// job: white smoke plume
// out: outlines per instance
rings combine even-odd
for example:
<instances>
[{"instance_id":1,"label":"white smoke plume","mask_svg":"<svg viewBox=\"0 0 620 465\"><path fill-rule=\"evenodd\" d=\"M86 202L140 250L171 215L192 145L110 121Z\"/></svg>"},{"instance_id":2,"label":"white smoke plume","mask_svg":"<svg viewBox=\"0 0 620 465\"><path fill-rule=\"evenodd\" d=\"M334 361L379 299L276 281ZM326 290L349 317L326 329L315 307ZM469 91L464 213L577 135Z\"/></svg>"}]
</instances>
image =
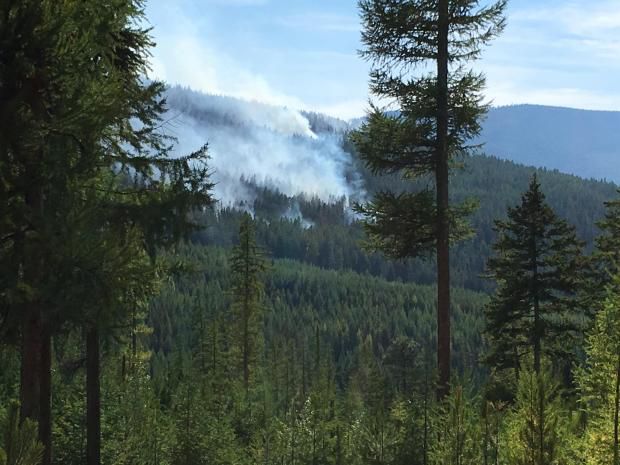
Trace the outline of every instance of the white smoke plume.
<instances>
[{"instance_id":1,"label":"white smoke plume","mask_svg":"<svg viewBox=\"0 0 620 465\"><path fill-rule=\"evenodd\" d=\"M292 221L299 221L300 225L305 229L308 229L314 226L313 222L304 217L301 211L300 206L298 201L293 201L289 207L282 216Z\"/></svg>"},{"instance_id":2,"label":"white smoke plume","mask_svg":"<svg viewBox=\"0 0 620 465\"><path fill-rule=\"evenodd\" d=\"M225 205L234 205L243 202L251 204L254 195L240 179L251 179L257 184L271 187L290 197L298 195L316 196L327 202L336 198L356 196L359 191L359 183L347 181L347 174L351 180L352 161L349 154L344 152L341 147L342 133L337 131L314 133L307 117L297 110L227 97L208 95L178 87L172 87L167 90L168 111L166 118L165 131L179 140L173 151L177 154L187 154L200 148L205 142L209 144L210 165L213 170L213 180L216 184L215 195Z\"/></svg>"}]
</instances>

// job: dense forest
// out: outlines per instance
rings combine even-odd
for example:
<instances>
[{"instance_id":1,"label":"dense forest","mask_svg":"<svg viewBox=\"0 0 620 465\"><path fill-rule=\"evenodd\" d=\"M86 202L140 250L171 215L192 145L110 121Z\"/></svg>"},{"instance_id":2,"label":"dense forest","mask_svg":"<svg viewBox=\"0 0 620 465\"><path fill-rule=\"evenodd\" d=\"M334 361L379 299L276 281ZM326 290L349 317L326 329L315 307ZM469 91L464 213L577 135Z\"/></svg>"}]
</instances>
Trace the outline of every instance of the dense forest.
<instances>
[{"instance_id":1,"label":"dense forest","mask_svg":"<svg viewBox=\"0 0 620 465\"><path fill-rule=\"evenodd\" d=\"M484 155L476 143L487 106L483 104L484 77L466 69L506 24L504 1L484 5L476 0L359 0L364 58L371 64L371 94L398 102L398 112L375 107L357 125L305 111L283 124L292 111L200 94L145 79L152 40L144 24L144 4L138 0L91 1L23 0L0 3L0 465L101 464L198 465L202 464L363 465L620 465L620 197L614 184L526 166ZM181 107L216 131L216 148L269 140L272 149L298 151L302 169L334 168L324 185L336 189L310 191L223 169L224 183L215 182L206 139L199 150L178 154L184 143L161 131L172 108ZM180 122L176 137L188 134ZM434 74L415 74L420 66Z\"/></svg>"}]
</instances>

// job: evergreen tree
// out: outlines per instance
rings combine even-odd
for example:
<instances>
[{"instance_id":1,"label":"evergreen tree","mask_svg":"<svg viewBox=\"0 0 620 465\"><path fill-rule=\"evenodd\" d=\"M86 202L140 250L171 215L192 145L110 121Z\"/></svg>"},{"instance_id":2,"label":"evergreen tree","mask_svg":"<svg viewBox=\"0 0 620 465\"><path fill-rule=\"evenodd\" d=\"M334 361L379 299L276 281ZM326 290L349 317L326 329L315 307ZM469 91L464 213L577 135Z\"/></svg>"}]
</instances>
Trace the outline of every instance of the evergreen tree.
<instances>
[{"instance_id":1,"label":"evergreen tree","mask_svg":"<svg viewBox=\"0 0 620 465\"><path fill-rule=\"evenodd\" d=\"M159 267L151 261L142 246L142 237L137 230L129 230L124 236L117 231L110 231L102 227L97 243L93 242L92 229L88 229L91 235L75 248L89 247L88 257L95 260L88 263L78 263L91 271L83 284L85 288L81 305L84 315L83 325L86 342L86 396L87 464L96 465L100 464L101 446L101 360L100 347L103 340L117 335L119 326L124 327L129 326L136 332L135 314L140 306L144 307L145 303L156 291L159 278Z\"/></svg>"},{"instance_id":2,"label":"evergreen tree","mask_svg":"<svg viewBox=\"0 0 620 465\"><path fill-rule=\"evenodd\" d=\"M49 463L51 450L50 443L51 426L50 403L51 326L55 316L46 308L41 281L45 280L46 258L54 250L48 247L53 238L50 225L58 213L48 200L62 191L73 174L83 171L88 155L78 157L75 146L64 155L58 150L61 145L67 146L76 120L92 121L93 113L88 106L94 104L92 87L83 85L80 105L75 97L75 89L87 80L89 66L85 50L90 51L89 37L92 30L86 27L90 18L84 18L84 23L76 16L77 5L70 2L30 1L18 2L9 1L0 3L0 47L2 54L0 69L0 167L2 178L0 182L0 215L2 223L2 246L0 250L3 308L13 336L20 338L21 351L20 416L38 421L40 438L45 446L44 463ZM80 75L67 76L66 70L80 66Z\"/></svg>"},{"instance_id":3,"label":"evergreen tree","mask_svg":"<svg viewBox=\"0 0 620 465\"><path fill-rule=\"evenodd\" d=\"M458 385L439 408L436 420L436 439L432 445L430 463L434 465L478 465L482 462L483 454L483 443L480 419L475 408L475 402L469 397L462 387Z\"/></svg>"},{"instance_id":4,"label":"evergreen tree","mask_svg":"<svg viewBox=\"0 0 620 465\"><path fill-rule=\"evenodd\" d=\"M524 356L533 355L535 372L540 372L542 354L554 357L568 358L583 327L584 322L577 306L576 293L581 282L581 270L584 263L582 252L583 243L576 237L575 229L557 216L546 202L535 175L519 206L508 209L508 218L503 221L496 221L497 241L494 246L495 255L488 262L489 275L497 282L497 291L486 308L487 322L485 331L490 345L486 360L493 367L500 369L512 368L518 371Z\"/></svg>"},{"instance_id":5,"label":"evergreen tree","mask_svg":"<svg viewBox=\"0 0 620 465\"><path fill-rule=\"evenodd\" d=\"M482 463L485 465L500 464L500 452L501 448L500 441L506 404L500 401L490 402L492 401L485 401L482 414L482 418L484 422L482 434L484 439L482 440L483 458Z\"/></svg>"},{"instance_id":6,"label":"evergreen tree","mask_svg":"<svg viewBox=\"0 0 620 465\"><path fill-rule=\"evenodd\" d=\"M464 236L463 219L471 209L471 201L457 206L450 206L449 174L456 157L467 154L471 148L465 142L480 133L480 119L486 110L480 95L485 82L482 75L464 69L467 62L478 57L483 47L504 28L503 12L506 2L502 0L489 6L480 7L478 0L440 0L436 2L421 0L359 0L363 25L362 40L365 47L360 54L372 63L371 90L380 99L397 102L397 114L386 114L381 108L373 107L368 119L352 137L362 159L374 174L400 173L405 179L424 178L435 183L433 188L428 188L412 193L379 192L372 201L356 208L365 217L370 246L398 259L424 255L436 250L437 266L437 360L439 368L438 394L441 398L448 393L450 377L450 268L449 251L450 241ZM434 66L437 73L427 73Z\"/></svg>"},{"instance_id":7,"label":"evergreen tree","mask_svg":"<svg viewBox=\"0 0 620 465\"><path fill-rule=\"evenodd\" d=\"M591 256L589 273L587 285L583 290L585 300L584 304L593 309L601 308L608 293L600 291L611 285L616 285L614 278L619 271L620 255L620 199L605 202L606 209L604 218L596 224L600 228L600 233L595 239L596 249Z\"/></svg>"},{"instance_id":8,"label":"evergreen tree","mask_svg":"<svg viewBox=\"0 0 620 465\"><path fill-rule=\"evenodd\" d=\"M565 451L572 438L566 434L564 411L561 406L557 383L552 379L548 367L542 365L538 373L529 369L524 370L519 380L516 402L513 410L508 417L504 443L506 449L502 455L506 463L510 465L557 465L566 463L563 459Z\"/></svg>"},{"instance_id":9,"label":"evergreen tree","mask_svg":"<svg viewBox=\"0 0 620 465\"><path fill-rule=\"evenodd\" d=\"M620 263L620 200L616 199L605 203L606 209L605 217L598 223L601 233L596 239L596 246L601 255L602 264L602 270L606 275L605 283L609 283L618 270L618 263Z\"/></svg>"},{"instance_id":10,"label":"evergreen tree","mask_svg":"<svg viewBox=\"0 0 620 465\"><path fill-rule=\"evenodd\" d=\"M57 263L76 266L80 261L63 244L66 217L92 207L85 200L94 198L85 191L100 191L96 180L102 175L112 175L117 179L107 197L100 227L124 231L137 224L144 239L143 244L152 253L158 245L176 240L188 227L187 212L210 202L204 149L181 159L168 158L168 140L160 131L160 116L164 109L161 83L143 81L148 69L148 49L152 43L147 29L139 26L143 13L143 2L139 0L115 0L108 2L58 2L46 1L2 2L1 22L3 59L0 74L2 125L0 140L2 179L0 190L3 231L0 265L7 276L2 282L3 311L15 332L20 334L22 348L21 417L38 419L40 437L45 446L44 464L51 461L51 342L53 334L69 322L75 323L76 309L64 306L66 295L80 292L74 282L63 282L44 270L56 270ZM101 229L96 227L90 232L96 235Z\"/></svg>"},{"instance_id":11,"label":"evergreen tree","mask_svg":"<svg viewBox=\"0 0 620 465\"><path fill-rule=\"evenodd\" d=\"M620 298L617 291L620 280L617 274L604 302L602 310L597 313L593 327L586 340L586 350L587 358L585 367L578 372L578 383L582 405L587 416L587 424L583 446L583 457L588 465L620 465L619 438L620 394Z\"/></svg>"},{"instance_id":12,"label":"evergreen tree","mask_svg":"<svg viewBox=\"0 0 620 465\"><path fill-rule=\"evenodd\" d=\"M250 214L245 214L242 219L239 231L239 243L234 248L230 260L233 283L232 291L233 303L232 308L235 331L235 350L240 359L239 365L241 369L243 385L246 392L249 388L251 375L256 359L259 354L259 342L261 337L262 315L263 274L266 269L263 253L256 243L254 224Z\"/></svg>"},{"instance_id":13,"label":"evergreen tree","mask_svg":"<svg viewBox=\"0 0 620 465\"><path fill-rule=\"evenodd\" d=\"M130 346L113 357L108 357L102 367L102 416L101 429L102 434L101 463L112 463L120 465L136 465L169 464L174 435L172 424L172 415L167 415L161 406L149 374L151 354L144 345L148 341L149 328L142 324L136 328L137 338L135 350ZM123 359L129 361L123 371Z\"/></svg>"}]
</instances>

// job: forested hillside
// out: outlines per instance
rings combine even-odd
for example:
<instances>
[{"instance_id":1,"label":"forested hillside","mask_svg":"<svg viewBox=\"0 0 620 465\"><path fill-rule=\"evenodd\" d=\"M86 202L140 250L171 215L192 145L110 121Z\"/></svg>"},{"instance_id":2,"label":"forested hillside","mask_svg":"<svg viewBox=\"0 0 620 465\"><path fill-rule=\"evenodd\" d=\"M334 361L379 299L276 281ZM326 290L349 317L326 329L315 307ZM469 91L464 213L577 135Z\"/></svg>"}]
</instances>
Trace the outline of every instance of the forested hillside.
<instances>
[{"instance_id":1,"label":"forested hillside","mask_svg":"<svg viewBox=\"0 0 620 465\"><path fill-rule=\"evenodd\" d=\"M327 356L335 365L335 377L340 386L348 385L361 346L365 344L380 357L387 351L395 339L404 338L417 342L420 351L433 346L435 330L433 290L430 286L392 282L352 272L338 272L305 265L294 260L272 260L265 287L264 341L267 355L281 348L290 347L293 367L303 364L302 353L312 354L318 342ZM231 295L223 290L232 288L227 249L186 244L179 252L179 256L196 265L199 270L181 278L176 285L165 289L152 305L148 323L154 330L152 347L158 355L166 358L175 353L183 353L200 346L199 321L209 322L226 317ZM486 302L488 296L464 290L457 292L454 319L459 329L455 335L455 369L471 375L479 370L477 362L481 355L483 322L481 310Z\"/></svg>"},{"instance_id":2,"label":"forested hillside","mask_svg":"<svg viewBox=\"0 0 620 465\"><path fill-rule=\"evenodd\" d=\"M257 239L273 258L287 258L312 264L327 269L350 270L388 279L429 285L434 281L432 260L414 260L392 261L379 254L364 251L364 235L357 218L349 209L349 205L344 198L333 198L330 202L306 195L288 196L280 192L245 181L244 187L253 200L244 202L238 209L228 208L209 214L203 221L209 226L193 236L198 243L229 247L232 243L244 208L253 211L257 220ZM507 207L516 203L533 173L537 173L550 203L560 216L576 226L579 235L591 250L598 231L596 223L603 218L605 211L604 203L617 197L615 184L583 179L554 171L540 170L485 156L478 156L468 159L466 167L455 175L452 194L456 199L477 198L479 206L471 217L472 237L457 245L454 251L455 256L452 266L454 285L477 291L489 291L492 287L491 282L482 278L495 236L492 222L505 216ZM360 184L368 194L389 188L405 191L413 187L395 177L375 177L359 166L364 182Z\"/></svg>"},{"instance_id":3,"label":"forested hillside","mask_svg":"<svg viewBox=\"0 0 620 465\"><path fill-rule=\"evenodd\" d=\"M431 179L422 179L415 183L404 181L397 176L375 176L361 162L348 138L351 127L342 121L315 113L305 113L227 97L208 95L175 86L167 90L171 132L181 138L183 148L190 150L200 143L201 135L210 142L217 196L223 210L205 220L208 228L193 237L202 244L231 246L242 210L252 211L261 220L256 227L259 241L274 258L289 258L331 269L344 269L386 278L428 284L435 282L432 260L414 260L392 261L363 250L363 232L350 209L353 203L383 190L410 191L430 183ZM469 198L477 199L479 206L470 218L473 236L455 247L452 274L454 285L478 291L490 291L492 283L481 278L494 240L493 221L504 217L507 207L516 203L535 169L522 164L477 154L454 172L451 195L456 202ZM538 170L543 188L553 208L578 229L578 234L591 250L597 231L596 223L604 215L604 202L616 197L616 186L611 183L585 179L543 167ZM539 155L529 160L532 165L540 165L540 160L547 160L553 167L558 147L551 149L548 156L538 152L546 150L536 134L539 129L528 131L517 129L510 134L520 134L511 146L516 153L530 154L535 146ZM504 125L497 122L499 109L492 109L483 127L485 146L480 150L493 154L507 143L501 137ZM546 134L564 134L562 126L550 115L554 127L546 128ZM300 228L292 226L291 220L298 220ZM520 106L505 110L519 112ZM494 126L499 134L488 133ZM575 133L574 129L569 123L568 132ZM584 127L597 126L592 122Z\"/></svg>"}]
</instances>

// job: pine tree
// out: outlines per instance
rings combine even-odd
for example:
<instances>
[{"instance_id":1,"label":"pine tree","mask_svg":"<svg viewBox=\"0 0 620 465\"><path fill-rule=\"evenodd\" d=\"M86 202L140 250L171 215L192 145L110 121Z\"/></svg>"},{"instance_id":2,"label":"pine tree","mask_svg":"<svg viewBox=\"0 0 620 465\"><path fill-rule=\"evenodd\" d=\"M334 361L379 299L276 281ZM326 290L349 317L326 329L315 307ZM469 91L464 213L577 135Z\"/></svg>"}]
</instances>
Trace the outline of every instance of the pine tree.
<instances>
[{"instance_id":1,"label":"pine tree","mask_svg":"<svg viewBox=\"0 0 620 465\"><path fill-rule=\"evenodd\" d=\"M150 375L150 362L151 354L143 345L148 339L150 329L142 323L136 330L138 334L136 350L134 355L132 347L126 347L114 357L108 357L102 368L102 438L101 459L102 463L112 463L122 465L139 465L171 463L170 456L174 438L174 429L172 423L173 416L161 406ZM124 373L120 368L121 358L127 358L130 362Z\"/></svg>"},{"instance_id":2,"label":"pine tree","mask_svg":"<svg viewBox=\"0 0 620 465\"><path fill-rule=\"evenodd\" d=\"M600 291L614 284L614 277L619 271L618 265L620 262L620 199L615 199L605 203L606 211L604 218L597 223L601 233L596 237L595 242L596 248L591 256L588 280L583 290L584 306L588 307L592 309L601 308L608 293Z\"/></svg>"},{"instance_id":3,"label":"pine tree","mask_svg":"<svg viewBox=\"0 0 620 465\"><path fill-rule=\"evenodd\" d=\"M246 392L248 391L253 368L258 355L262 324L262 307L261 300L263 292L263 274L266 269L263 251L256 245L254 224L250 214L245 214L242 219L239 231L239 244L234 247L230 261L233 278L232 296L233 300L232 310L233 314L233 324L235 328L235 335L236 351L240 359L239 365L241 369L243 385Z\"/></svg>"},{"instance_id":4,"label":"pine tree","mask_svg":"<svg viewBox=\"0 0 620 465\"><path fill-rule=\"evenodd\" d=\"M490 345L486 360L491 366L500 370L510 368L518 371L524 356L533 355L535 371L539 373L543 354L566 359L582 329L584 321L577 307L576 295L581 279L581 271L584 260L581 252L583 244L576 236L575 229L557 216L546 202L535 175L519 206L508 209L508 219L496 222L497 241L494 245L495 255L488 262L489 275L497 282L497 290L486 309L487 323L485 331Z\"/></svg>"},{"instance_id":5,"label":"pine tree","mask_svg":"<svg viewBox=\"0 0 620 465\"><path fill-rule=\"evenodd\" d=\"M482 415L484 421L483 432L483 458L482 463L485 465L500 464L500 454L501 448L500 441L500 437L502 430L502 425L505 414L504 410L507 405L500 401L493 402L486 400L484 404Z\"/></svg>"},{"instance_id":6,"label":"pine tree","mask_svg":"<svg viewBox=\"0 0 620 465\"><path fill-rule=\"evenodd\" d=\"M472 149L465 142L480 133L480 119L486 110L481 97L485 77L465 69L466 63L478 57L483 47L504 28L503 12L506 2L502 0L489 6L479 6L479 0L440 0L436 2L421 0L359 0L363 26L362 39L364 47L360 55L372 63L371 88L373 94L383 100L397 103L398 114L388 114L374 105L366 121L352 137L361 158L374 174L400 174L406 179L422 178L435 186L410 193L379 192L371 202L357 206L358 212L365 216L370 248L381 250L392 258L400 259L426 255L435 249L437 261L437 360L439 368L438 394L441 398L448 393L450 377L450 279L449 242L465 236L463 218L472 210L471 202L450 206L449 175L457 157L467 154ZM436 74L427 71L436 67Z\"/></svg>"},{"instance_id":7,"label":"pine tree","mask_svg":"<svg viewBox=\"0 0 620 465\"><path fill-rule=\"evenodd\" d=\"M457 386L438 410L436 421L436 439L432 445L430 463L434 465L479 465L483 458L483 443L480 420L475 408L475 402L468 395L461 386Z\"/></svg>"},{"instance_id":8,"label":"pine tree","mask_svg":"<svg viewBox=\"0 0 620 465\"><path fill-rule=\"evenodd\" d=\"M148 48L152 46L148 31L139 25L143 14L143 2L139 0L115 0L108 2L61 2L45 1L2 2L0 45L4 53L0 72L0 118L3 122L0 135L0 161L3 174L0 191L3 232L0 259L2 282L3 313L14 329L21 334L22 357L21 416L38 420L40 437L45 446L44 464L51 461L51 344L53 333L68 323L76 323L75 306L70 311L63 304L64 294L79 293L79 287L55 278L54 273L45 273L59 263L69 265L75 257L63 244L65 218L93 207L84 200L93 198L87 191L99 191L97 180L102 174L116 176L112 190L105 193L104 219L91 232L97 234L102 226L119 232L137 224L150 253L163 244L172 243L191 228L187 212L210 203L205 149L177 160L168 157L169 140L160 133L160 118L164 109L161 83L143 81L148 69Z\"/></svg>"},{"instance_id":9,"label":"pine tree","mask_svg":"<svg viewBox=\"0 0 620 465\"><path fill-rule=\"evenodd\" d=\"M75 25L71 7L65 2L26 1L22 2L3 2L0 6L0 47L2 54L0 69L0 167L2 174L0 186L2 234L0 254L3 306L8 321L20 337L21 353L20 414L22 419L30 418L39 422L39 437L45 445L44 463L49 463L51 423L50 412L50 391L51 337L49 326L53 316L45 311L40 281L44 278L44 259L50 251L46 249L50 236L46 232L51 210L45 205L51 182L60 182L76 166L67 159L62 160L62 173L51 151L64 134L71 116L75 117L75 109L65 105L63 99L75 83L62 76L58 68L80 63L83 48L67 46L68 32ZM85 37L75 33L75 38L79 41Z\"/></svg>"},{"instance_id":10,"label":"pine tree","mask_svg":"<svg viewBox=\"0 0 620 465\"><path fill-rule=\"evenodd\" d=\"M618 270L618 263L620 263L620 200L616 199L605 203L606 209L605 217L598 223L601 233L596 239L597 250L599 254L597 258L600 260L599 269L603 275L601 278L604 284L610 283Z\"/></svg>"},{"instance_id":11,"label":"pine tree","mask_svg":"<svg viewBox=\"0 0 620 465\"><path fill-rule=\"evenodd\" d=\"M81 307L85 315L83 323L86 342L86 375L87 461L88 465L99 465L101 458L101 360L100 347L103 338L113 336L119 326L135 325L130 316L135 313L140 306L144 307L145 303L156 291L159 278L158 273L158 266L152 263L142 246L142 238L138 231L130 230L123 236L117 231L109 231L102 227L102 233L98 244L93 243L93 236L83 241L82 247L90 247L89 256L97 261L90 263L91 274L89 282L85 283L85 294Z\"/></svg>"},{"instance_id":12,"label":"pine tree","mask_svg":"<svg viewBox=\"0 0 620 465\"><path fill-rule=\"evenodd\" d=\"M588 465L620 465L619 436L620 396L620 296L617 291L620 282L620 278L616 275L601 309L596 315L594 324L586 340L586 350L587 358L585 366L579 370L577 378L582 406L587 416L587 424L583 447L583 457Z\"/></svg>"},{"instance_id":13,"label":"pine tree","mask_svg":"<svg viewBox=\"0 0 620 465\"><path fill-rule=\"evenodd\" d=\"M567 462L562 460L567 443L572 439L565 434L565 417L561 406L557 383L552 379L547 366L541 365L538 373L528 368L524 370L520 378L515 405L507 420L506 437L503 442L506 446L502 456L508 465L556 465Z\"/></svg>"}]
</instances>

